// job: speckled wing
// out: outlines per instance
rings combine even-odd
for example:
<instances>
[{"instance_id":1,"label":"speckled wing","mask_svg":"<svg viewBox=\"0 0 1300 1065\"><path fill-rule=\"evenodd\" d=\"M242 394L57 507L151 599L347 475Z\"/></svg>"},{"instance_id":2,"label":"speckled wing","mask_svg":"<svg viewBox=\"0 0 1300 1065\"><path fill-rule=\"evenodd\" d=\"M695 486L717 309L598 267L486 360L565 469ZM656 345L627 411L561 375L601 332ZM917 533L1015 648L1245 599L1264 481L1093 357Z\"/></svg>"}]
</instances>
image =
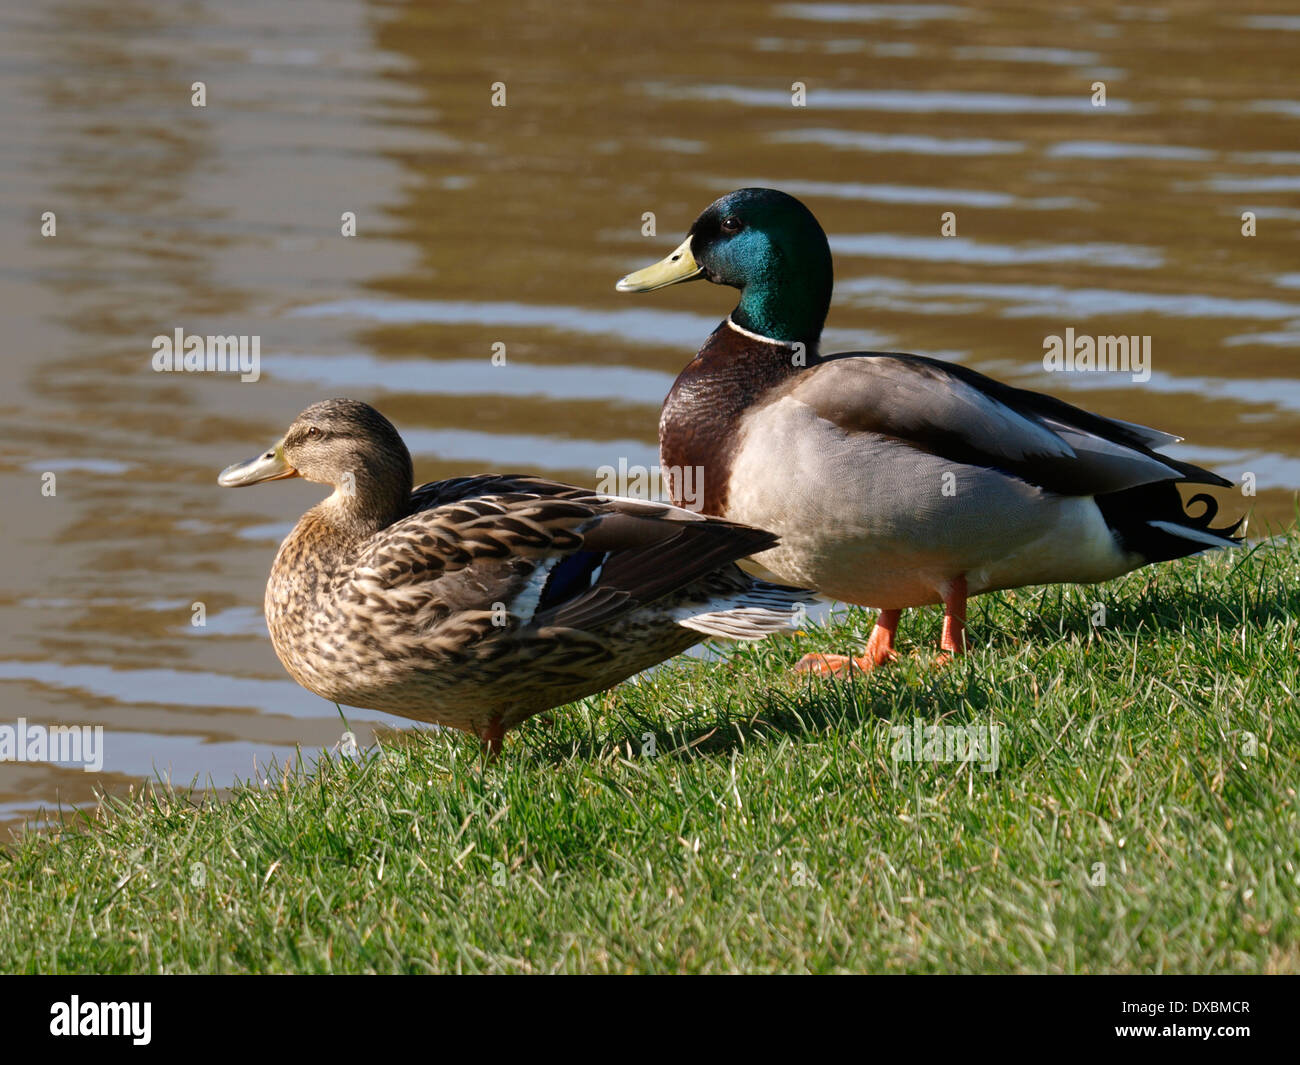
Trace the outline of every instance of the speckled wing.
<instances>
[{"instance_id":1,"label":"speckled wing","mask_svg":"<svg viewBox=\"0 0 1300 1065\"><path fill-rule=\"evenodd\" d=\"M363 598L372 610L417 615L428 626L455 614L456 624L484 629L503 624L503 609L511 628L527 625L595 629L641 606L700 582L735 560L770 547L777 539L764 531L702 516L667 505L610 497L535 477L482 476L428 484L413 492L414 513L386 528L368 544L351 580L350 596Z\"/></svg>"}]
</instances>

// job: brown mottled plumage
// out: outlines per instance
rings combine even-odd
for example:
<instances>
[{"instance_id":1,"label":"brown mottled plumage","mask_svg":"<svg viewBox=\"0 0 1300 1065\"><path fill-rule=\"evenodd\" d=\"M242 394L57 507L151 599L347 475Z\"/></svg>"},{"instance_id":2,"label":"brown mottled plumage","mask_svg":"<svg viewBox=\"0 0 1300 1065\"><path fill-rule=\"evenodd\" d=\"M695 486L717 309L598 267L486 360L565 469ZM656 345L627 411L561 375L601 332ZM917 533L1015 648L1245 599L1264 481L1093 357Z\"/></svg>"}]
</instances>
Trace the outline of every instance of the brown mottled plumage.
<instances>
[{"instance_id":1,"label":"brown mottled plumage","mask_svg":"<svg viewBox=\"0 0 1300 1065\"><path fill-rule=\"evenodd\" d=\"M408 453L393 425L365 403L331 399L307 408L270 452L224 471L219 482L232 487L295 475L334 486L334 493L305 514L278 551L266 589L265 611L275 651L293 679L326 699L468 730L497 751L503 733L537 712L595 693L688 648L709 635L753 640L790 625L807 593L751 579L734 566L735 560L776 544L774 535L658 504L609 497L537 477L486 475L432 483L411 491L412 470Z\"/></svg>"}]
</instances>

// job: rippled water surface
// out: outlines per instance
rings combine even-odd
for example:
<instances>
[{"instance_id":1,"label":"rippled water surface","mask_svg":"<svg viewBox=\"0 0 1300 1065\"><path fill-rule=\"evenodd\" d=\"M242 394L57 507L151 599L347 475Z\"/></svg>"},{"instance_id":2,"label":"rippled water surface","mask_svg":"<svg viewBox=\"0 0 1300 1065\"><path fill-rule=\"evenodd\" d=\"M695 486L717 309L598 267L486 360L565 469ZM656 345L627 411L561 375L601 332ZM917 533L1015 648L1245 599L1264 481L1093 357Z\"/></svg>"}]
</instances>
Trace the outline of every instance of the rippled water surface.
<instances>
[{"instance_id":1,"label":"rippled water surface","mask_svg":"<svg viewBox=\"0 0 1300 1065\"><path fill-rule=\"evenodd\" d=\"M602 463L654 462L656 411L674 375L729 306L730 293L702 283L635 298L614 293L614 279L671 249L704 204L742 183L778 186L807 200L832 236L838 280L826 347L881 347L931 353L1186 437L1176 454L1258 482L1254 528L1290 518L1300 477L1300 244L1300 17L1277 5L711 3L706 5L482 2L8 2L0 19L0 289L5 325L0 363L5 549L0 597L0 722L103 724L105 769L0 763L0 824L160 774L224 785L294 751L335 745L342 728L334 707L294 686L276 662L261 622L262 588L277 541L320 491L301 482L236 492L216 488L215 472L266 444L311 400L343 393L376 402L407 434L421 479L492 469L536 471L590 484ZM151 339L176 330L261 337L261 378L152 372ZM1151 335L1152 376L1044 373L1043 338L1070 327L1081 333ZM350 714L364 743L384 714ZM956 212L957 237L940 237L943 211ZM340 235L342 212L356 212L357 237ZM191 107L192 82L206 83L207 107ZM491 107L492 83L506 83L507 107ZM40 236L44 211L55 212L57 235ZM805 83L806 107L791 106L792 83ZM645 211L655 212L658 236L641 235ZM1107 107L1092 106L1093 83L1105 83ZM1256 216L1257 236L1241 236L1245 211ZM205 604L207 625L191 625L193 603ZM506 366L490 362L495 342L506 344Z\"/></svg>"}]
</instances>

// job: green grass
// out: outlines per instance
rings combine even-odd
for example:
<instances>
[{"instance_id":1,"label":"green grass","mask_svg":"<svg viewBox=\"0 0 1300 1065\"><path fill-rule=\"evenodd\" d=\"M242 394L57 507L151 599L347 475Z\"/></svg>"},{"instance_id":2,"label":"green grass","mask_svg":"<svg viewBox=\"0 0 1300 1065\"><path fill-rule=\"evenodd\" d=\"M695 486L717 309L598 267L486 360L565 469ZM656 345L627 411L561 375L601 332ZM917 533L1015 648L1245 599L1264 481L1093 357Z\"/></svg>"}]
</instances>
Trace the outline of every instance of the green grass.
<instances>
[{"instance_id":1,"label":"green grass","mask_svg":"<svg viewBox=\"0 0 1300 1065\"><path fill-rule=\"evenodd\" d=\"M851 684L793 678L788 669L805 649L845 649L863 638L871 616L860 611L804 638L735 649L722 664L686 659L510 734L501 762L484 766L475 743L457 734L406 737L359 762L337 761L218 799L160 791L105 803L97 818L27 838L0 855L0 969L7 971L837 971L1265 972L1300 970L1300 722L1296 616L1300 601L1300 533L1242 551L1154 567L1101 587L1032 589L975 600L971 614L975 650L953 667L930 668L940 620L934 609L905 615L899 664ZM1001 726L1000 767L991 774L967 763L894 761L890 727L923 723ZM643 733L654 733L658 757L641 755ZM1095 602L1106 604L1106 626L1089 624Z\"/></svg>"}]
</instances>

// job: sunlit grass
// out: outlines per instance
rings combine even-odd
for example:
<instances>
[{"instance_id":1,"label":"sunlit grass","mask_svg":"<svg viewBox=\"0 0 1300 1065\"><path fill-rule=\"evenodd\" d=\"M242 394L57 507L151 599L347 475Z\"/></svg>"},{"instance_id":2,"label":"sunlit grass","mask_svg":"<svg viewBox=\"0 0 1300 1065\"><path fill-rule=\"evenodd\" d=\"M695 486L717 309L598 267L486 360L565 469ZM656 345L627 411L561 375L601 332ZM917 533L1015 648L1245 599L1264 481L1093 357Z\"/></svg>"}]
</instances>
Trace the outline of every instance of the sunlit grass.
<instances>
[{"instance_id":1,"label":"sunlit grass","mask_svg":"<svg viewBox=\"0 0 1300 1065\"><path fill-rule=\"evenodd\" d=\"M683 661L511 733L501 762L485 766L475 743L458 734L415 735L356 761L338 760L218 799L160 792L105 803L98 819L26 839L0 856L0 968L9 971L1121 971L1267 971L1300 969L1300 721L1296 615L1300 600L1300 536L1295 534L1247 550L1158 566L1101 587L1031 589L976 600L971 613L972 654L951 667L932 669L938 611L910 612L901 631L902 661L851 684L796 678L789 669L805 650L856 647L872 620L863 612L799 638L732 649L724 662ZM994 774L964 763L894 761L890 729L924 723L1001 726L1000 765ZM1105 606L1105 626L1091 625L1097 603Z\"/></svg>"}]
</instances>

